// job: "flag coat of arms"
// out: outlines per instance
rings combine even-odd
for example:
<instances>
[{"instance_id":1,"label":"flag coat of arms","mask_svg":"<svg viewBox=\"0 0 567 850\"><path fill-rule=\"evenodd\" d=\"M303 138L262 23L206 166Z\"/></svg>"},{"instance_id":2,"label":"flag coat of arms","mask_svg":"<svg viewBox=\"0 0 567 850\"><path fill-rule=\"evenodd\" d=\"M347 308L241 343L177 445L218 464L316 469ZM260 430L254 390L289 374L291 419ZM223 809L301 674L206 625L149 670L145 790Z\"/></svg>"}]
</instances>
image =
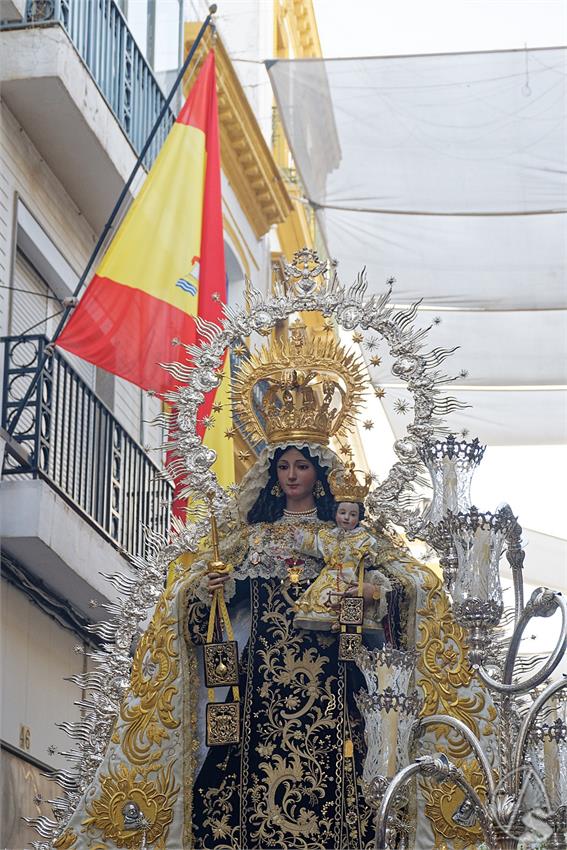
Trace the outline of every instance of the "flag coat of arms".
<instances>
[{"instance_id":1,"label":"flag coat of arms","mask_svg":"<svg viewBox=\"0 0 567 850\"><path fill-rule=\"evenodd\" d=\"M56 343L60 347L145 389L150 389L162 394L173 388L175 380L159 365L175 360L172 339L188 344L196 341L195 315L210 321L219 321L226 292L221 192L218 116L214 51L210 51L187 99L138 195L134 200L79 303Z\"/></svg>"}]
</instances>

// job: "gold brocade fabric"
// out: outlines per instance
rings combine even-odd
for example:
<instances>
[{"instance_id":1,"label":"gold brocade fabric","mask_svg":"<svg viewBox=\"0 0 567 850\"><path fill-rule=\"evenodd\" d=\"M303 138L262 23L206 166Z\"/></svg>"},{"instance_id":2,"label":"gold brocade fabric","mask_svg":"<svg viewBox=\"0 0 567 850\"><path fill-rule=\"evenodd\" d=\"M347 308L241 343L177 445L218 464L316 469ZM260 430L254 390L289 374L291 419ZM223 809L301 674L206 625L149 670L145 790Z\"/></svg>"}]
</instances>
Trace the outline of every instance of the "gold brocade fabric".
<instances>
[{"instance_id":1,"label":"gold brocade fabric","mask_svg":"<svg viewBox=\"0 0 567 850\"><path fill-rule=\"evenodd\" d=\"M97 774L55 846L77 850L112 850L145 846L165 850L191 850L195 848L306 848L364 848L373 846L373 826L360 781L364 748L363 730L351 696L362 684L351 666L337 661L336 636L294 628L290 591L279 572L289 530L261 526L236 534L232 559L237 579L231 610L239 603L251 612L246 637L240 639L242 737L239 746L214 748L202 759L203 740L200 642L205 632L208 608L197 592L202 583L202 565L193 565L188 575L180 576L161 596L146 634L140 639L132 666L131 683ZM417 683L425 697L428 712L446 710L476 723L481 736L490 730L491 705L478 702L481 695L462 659L462 636L455 632L439 582L395 543L385 537L379 540L380 564L392 587L386 632L402 646L418 648L421 657ZM453 801L426 788L416 809L419 824L428 846L466 847L461 836L447 832ZM144 816L144 828L125 829L124 804L134 801ZM438 729L433 745L461 758L460 744ZM249 571L240 581L238 574L242 567ZM250 554L260 551L260 562Z\"/></svg>"},{"instance_id":2,"label":"gold brocade fabric","mask_svg":"<svg viewBox=\"0 0 567 850\"><path fill-rule=\"evenodd\" d=\"M447 714L464 722L478 739L487 743L494 742L496 712L490 696L474 674L467 657L467 648L464 630L456 624L451 614L449 602L441 581L432 571L426 569L422 589L424 601L418 611L418 670L417 683L422 692L424 700L422 715ZM482 831L476 821L470 826L462 826L453 821L453 815L465 800L465 793L451 782L436 783L420 780L424 810L432 830L436 848L448 847L454 850L475 850L483 841ZM483 774L462 736L438 725L430 730L424 740L437 752L445 752L462 771L480 797L485 800L487 791Z\"/></svg>"},{"instance_id":3,"label":"gold brocade fabric","mask_svg":"<svg viewBox=\"0 0 567 850\"><path fill-rule=\"evenodd\" d=\"M337 612L332 608L338 594L358 585L360 580L372 583L377 593L376 602L371 606L367 604L364 617L367 628L378 628L387 610L386 594L393 588L381 569L377 540L364 525L345 532L337 526L324 526L311 531L298 528L294 536L294 543L301 554L314 555L323 560L324 564L316 578L297 599L297 612L295 622L300 628L331 629L338 626Z\"/></svg>"},{"instance_id":4,"label":"gold brocade fabric","mask_svg":"<svg viewBox=\"0 0 567 850\"><path fill-rule=\"evenodd\" d=\"M361 772L361 739L355 755L345 756L345 742L360 734L348 695L354 687L353 671L337 660L338 638L295 629L291 605L279 579L250 579L249 596L252 615L249 638L242 665L242 739L239 745L211 749L197 778L194 792L193 822L195 847L219 850L243 848L303 848L371 847L373 835L371 815L356 781ZM199 615L189 607L190 621Z\"/></svg>"}]
</instances>

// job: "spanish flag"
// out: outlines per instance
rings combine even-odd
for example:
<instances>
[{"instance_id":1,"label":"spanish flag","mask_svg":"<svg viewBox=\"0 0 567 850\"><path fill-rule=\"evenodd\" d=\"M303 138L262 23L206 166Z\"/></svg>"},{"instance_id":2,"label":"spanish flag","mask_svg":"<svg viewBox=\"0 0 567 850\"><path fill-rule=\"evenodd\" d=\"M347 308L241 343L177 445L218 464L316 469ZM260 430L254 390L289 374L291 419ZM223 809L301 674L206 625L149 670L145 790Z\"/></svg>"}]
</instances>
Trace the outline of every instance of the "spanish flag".
<instances>
[{"instance_id":1,"label":"spanish flag","mask_svg":"<svg viewBox=\"0 0 567 850\"><path fill-rule=\"evenodd\" d=\"M194 316L218 323L222 313L222 302L227 301L222 218L218 116L214 51L210 51L184 105L139 193L133 202L79 303L55 344L60 347L145 389L151 389L162 395L174 387L174 380L160 364L176 360L175 339L187 344L197 341ZM202 412L202 417L210 411L212 397Z\"/></svg>"}]
</instances>

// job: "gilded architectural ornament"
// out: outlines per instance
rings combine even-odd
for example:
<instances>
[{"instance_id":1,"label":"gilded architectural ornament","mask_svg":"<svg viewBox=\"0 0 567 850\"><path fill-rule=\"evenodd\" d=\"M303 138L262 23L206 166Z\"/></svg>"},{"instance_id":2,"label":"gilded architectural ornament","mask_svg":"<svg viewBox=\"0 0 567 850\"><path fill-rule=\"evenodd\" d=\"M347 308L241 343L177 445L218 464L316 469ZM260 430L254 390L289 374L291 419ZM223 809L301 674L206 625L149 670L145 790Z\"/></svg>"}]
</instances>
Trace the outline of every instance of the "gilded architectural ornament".
<instances>
[{"instance_id":1,"label":"gilded architectural ornament","mask_svg":"<svg viewBox=\"0 0 567 850\"><path fill-rule=\"evenodd\" d=\"M219 116L219 124L222 167L257 238L267 233L272 225L285 220L294 209L283 178L276 164L245 93L237 73L220 36L216 34L215 46ZM184 43L187 52L191 47L201 25L186 21L184 29ZM210 47L210 35L206 33L196 58L195 69L197 73Z\"/></svg>"}]
</instances>

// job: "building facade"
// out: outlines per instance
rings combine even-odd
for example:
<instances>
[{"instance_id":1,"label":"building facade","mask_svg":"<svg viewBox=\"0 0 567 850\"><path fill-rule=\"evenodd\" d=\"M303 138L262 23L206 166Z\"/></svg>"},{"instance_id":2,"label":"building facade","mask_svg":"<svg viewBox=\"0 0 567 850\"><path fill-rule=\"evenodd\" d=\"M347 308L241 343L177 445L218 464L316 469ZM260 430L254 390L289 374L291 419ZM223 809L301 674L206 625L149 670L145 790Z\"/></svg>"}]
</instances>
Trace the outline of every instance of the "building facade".
<instances>
[{"instance_id":1,"label":"building facade","mask_svg":"<svg viewBox=\"0 0 567 850\"><path fill-rule=\"evenodd\" d=\"M208 9L206 3L150 0L60 0L50 3L27 0L2 0L0 7L1 96L0 239L0 335L2 339L2 479L0 489L2 549L2 688L1 733L3 782L0 847L21 848L36 838L21 817L52 813L45 801L57 795L44 774L67 765L62 753L71 747L65 733L54 724L78 717L80 690L66 679L88 668L96 642L89 626L106 616L104 604L113 603L113 588L100 574L129 574L134 569L127 558L144 550L143 527L167 533L172 485L157 477L162 463L160 428L151 424L161 407L149 394L77 358L49 349L37 386L20 415L17 411L59 320L72 295L168 92L173 78ZM248 284L264 292L271 286L273 262L314 241L313 221L301 204L290 156L281 140L263 60L279 49L294 55L301 50L320 51L311 0L226 2L218 21L217 54L225 247L229 303L243 302ZM173 119L173 112L165 120L143 166L149 167ZM143 180L143 168L131 189L134 195ZM239 435L229 451L246 447ZM12 437L8 432L15 414L20 416Z\"/></svg>"}]
</instances>

